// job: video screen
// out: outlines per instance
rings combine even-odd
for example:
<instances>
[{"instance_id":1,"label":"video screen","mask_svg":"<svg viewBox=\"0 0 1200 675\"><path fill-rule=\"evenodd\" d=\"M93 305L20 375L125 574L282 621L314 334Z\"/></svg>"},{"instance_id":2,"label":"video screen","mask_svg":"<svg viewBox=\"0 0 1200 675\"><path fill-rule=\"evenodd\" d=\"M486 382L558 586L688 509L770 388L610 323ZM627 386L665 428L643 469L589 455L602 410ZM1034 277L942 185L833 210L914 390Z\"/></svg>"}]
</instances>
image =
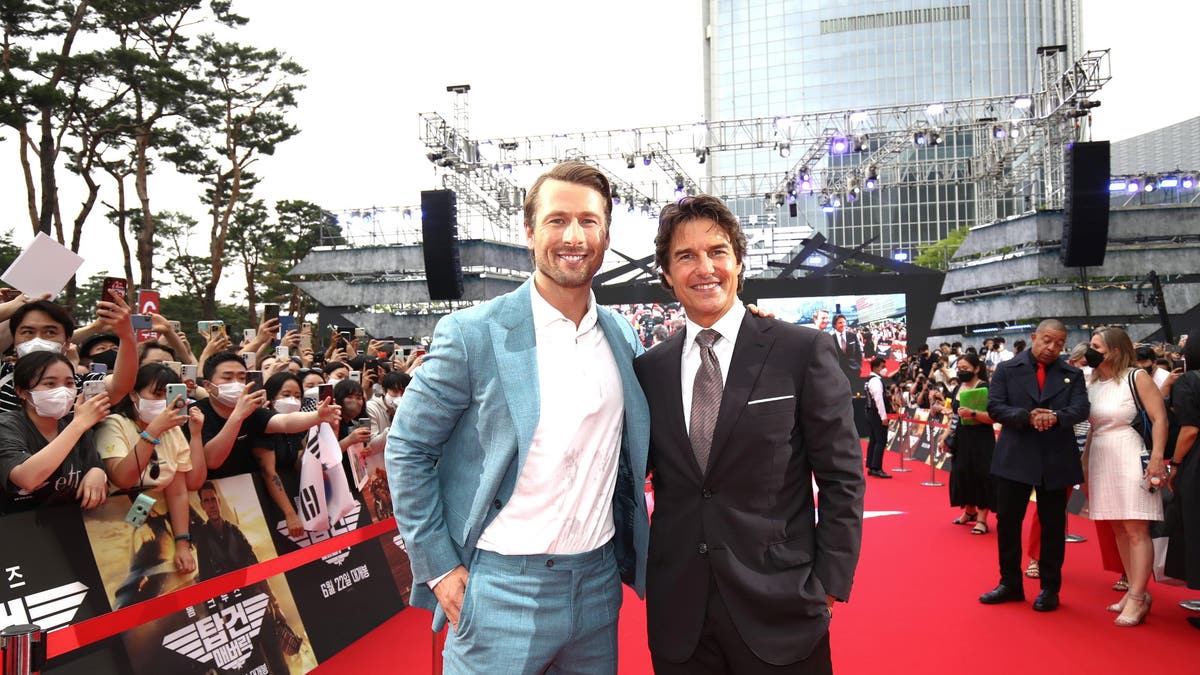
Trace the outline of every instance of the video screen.
<instances>
[{"instance_id":1,"label":"video screen","mask_svg":"<svg viewBox=\"0 0 1200 675\"><path fill-rule=\"evenodd\" d=\"M679 302L666 303L615 304L606 306L621 315L632 325L643 345L647 349L664 341L676 332L683 329L686 323L686 318Z\"/></svg>"},{"instance_id":2,"label":"video screen","mask_svg":"<svg viewBox=\"0 0 1200 675\"><path fill-rule=\"evenodd\" d=\"M870 375L869 361L877 356L888 360L888 373L895 372L907 356L906 298L903 293L891 294L772 298L760 298L757 302L758 306L775 315L777 319L814 328L833 335L838 345L843 370L850 381L853 391L860 391L864 379Z\"/></svg>"}]
</instances>

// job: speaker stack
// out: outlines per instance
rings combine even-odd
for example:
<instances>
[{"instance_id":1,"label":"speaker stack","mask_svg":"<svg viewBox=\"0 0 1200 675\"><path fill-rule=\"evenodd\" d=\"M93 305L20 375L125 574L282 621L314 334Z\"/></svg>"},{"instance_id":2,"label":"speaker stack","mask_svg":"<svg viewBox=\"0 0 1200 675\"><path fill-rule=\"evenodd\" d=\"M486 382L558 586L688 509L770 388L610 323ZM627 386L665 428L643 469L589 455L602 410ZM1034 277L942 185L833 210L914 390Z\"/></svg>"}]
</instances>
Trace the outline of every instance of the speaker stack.
<instances>
[{"instance_id":1,"label":"speaker stack","mask_svg":"<svg viewBox=\"0 0 1200 675\"><path fill-rule=\"evenodd\" d=\"M460 300L463 295L463 279L457 225L456 193L449 190L433 190L421 192L423 248L427 286L431 300Z\"/></svg>"},{"instance_id":2,"label":"speaker stack","mask_svg":"<svg viewBox=\"0 0 1200 675\"><path fill-rule=\"evenodd\" d=\"M1063 265L1069 267L1093 267L1103 265L1107 246L1109 222L1110 147L1108 141L1076 142L1067 147L1065 154L1065 195L1063 229L1060 256Z\"/></svg>"}]
</instances>

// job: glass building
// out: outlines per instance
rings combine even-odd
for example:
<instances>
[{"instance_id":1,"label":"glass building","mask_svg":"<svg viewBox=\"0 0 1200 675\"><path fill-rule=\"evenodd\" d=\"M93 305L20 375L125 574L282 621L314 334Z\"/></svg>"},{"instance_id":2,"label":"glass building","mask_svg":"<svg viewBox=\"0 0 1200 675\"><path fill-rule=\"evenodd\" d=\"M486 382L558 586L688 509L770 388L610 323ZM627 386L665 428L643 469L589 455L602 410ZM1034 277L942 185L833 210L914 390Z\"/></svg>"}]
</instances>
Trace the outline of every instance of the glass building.
<instances>
[{"instance_id":1,"label":"glass building","mask_svg":"<svg viewBox=\"0 0 1200 675\"><path fill-rule=\"evenodd\" d=\"M705 0L707 117L714 121L780 116L1002 96L1022 96L1042 87L1037 47L1066 44L1068 63L1080 54L1079 0ZM738 200L732 205L753 237L757 227L760 257L769 257L766 246L778 254L812 231L822 232L835 245L853 247L875 237L871 252L883 255L913 251L945 237L949 230L976 223L975 188L967 176L924 176L922 185L903 185L917 176L899 176L899 181L862 194L857 201L826 209L818 192L798 198L795 211L766 200ZM707 166L711 176L787 172L797 160L769 150L715 152ZM974 138L949 136L941 144L903 149L903 159L972 156ZM856 162L857 154L822 158L823 162ZM1018 198L1009 205L1017 213L1032 206ZM761 232L767 222L774 232Z\"/></svg>"}]
</instances>

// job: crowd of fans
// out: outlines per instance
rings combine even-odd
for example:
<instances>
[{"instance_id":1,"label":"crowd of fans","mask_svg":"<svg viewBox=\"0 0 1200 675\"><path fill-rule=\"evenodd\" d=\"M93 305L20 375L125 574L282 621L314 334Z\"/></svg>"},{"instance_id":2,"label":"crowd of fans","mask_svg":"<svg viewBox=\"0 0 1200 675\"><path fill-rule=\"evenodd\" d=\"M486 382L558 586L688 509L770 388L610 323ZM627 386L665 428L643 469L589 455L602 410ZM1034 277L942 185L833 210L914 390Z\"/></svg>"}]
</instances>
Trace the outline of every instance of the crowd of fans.
<instances>
[{"instance_id":1,"label":"crowd of fans","mask_svg":"<svg viewBox=\"0 0 1200 675\"><path fill-rule=\"evenodd\" d=\"M202 323L203 348L196 354L178 323L158 314L148 315L155 338L138 342L128 304L120 294L113 293L98 303L94 322L79 328L64 307L48 299L20 295L0 305L0 350L11 354L0 368L0 515L74 501L89 510L112 498L152 497L176 541L174 565L179 572L194 572L198 560L191 547L191 531L199 521L189 505L189 496L212 479L250 472L260 472L272 501L294 537L304 532L295 505L307 430L325 422L333 428L349 461L382 452L391 419L413 371L422 362L424 350L396 348L395 342L332 329L325 352L314 352L314 329L306 322L280 336L280 319L272 318L234 342L219 321Z\"/></svg>"}]
</instances>

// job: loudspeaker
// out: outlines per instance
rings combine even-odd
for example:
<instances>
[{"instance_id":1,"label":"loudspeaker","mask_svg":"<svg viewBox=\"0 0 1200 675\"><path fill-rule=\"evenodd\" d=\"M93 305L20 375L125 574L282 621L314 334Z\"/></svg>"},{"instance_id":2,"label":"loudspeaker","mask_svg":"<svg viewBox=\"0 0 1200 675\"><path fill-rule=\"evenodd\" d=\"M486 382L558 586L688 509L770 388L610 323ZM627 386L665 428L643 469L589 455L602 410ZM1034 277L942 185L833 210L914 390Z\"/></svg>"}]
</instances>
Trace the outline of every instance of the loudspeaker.
<instances>
[{"instance_id":1,"label":"loudspeaker","mask_svg":"<svg viewBox=\"0 0 1200 675\"><path fill-rule=\"evenodd\" d=\"M463 280L457 226L456 194L449 190L421 191L423 249L427 286L431 300L457 300L463 297Z\"/></svg>"},{"instance_id":2,"label":"loudspeaker","mask_svg":"<svg viewBox=\"0 0 1200 675\"><path fill-rule=\"evenodd\" d=\"M1103 265L1107 245L1109 222L1110 147L1108 141L1076 142L1067 147L1064 160L1065 190L1063 229L1060 256L1061 263L1068 267L1090 267Z\"/></svg>"}]
</instances>

